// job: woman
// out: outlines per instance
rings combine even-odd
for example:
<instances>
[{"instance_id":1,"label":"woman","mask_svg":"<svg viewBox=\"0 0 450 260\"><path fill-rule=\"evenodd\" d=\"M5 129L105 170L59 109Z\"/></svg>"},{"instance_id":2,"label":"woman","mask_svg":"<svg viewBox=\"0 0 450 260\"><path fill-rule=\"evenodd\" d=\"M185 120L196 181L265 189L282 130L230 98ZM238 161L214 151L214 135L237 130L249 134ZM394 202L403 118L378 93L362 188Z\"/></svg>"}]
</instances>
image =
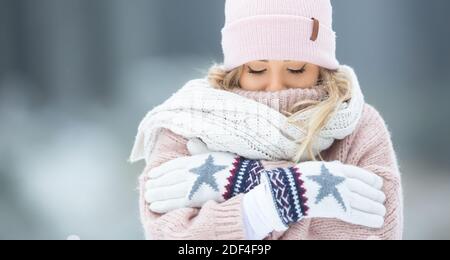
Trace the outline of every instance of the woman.
<instances>
[{"instance_id":1,"label":"woman","mask_svg":"<svg viewBox=\"0 0 450 260\"><path fill-rule=\"evenodd\" d=\"M356 75L350 67L340 65L335 57L335 34L332 30L332 8L329 0L226 0L226 23L222 33L225 64L212 66L206 79L192 80L165 103L151 111L141 123L131 160L147 159L147 166L141 178L141 198L142 220L148 238L161 239L400 239L402 235L402 198L400 177L395 154L387 127L377 111L365 103Z\"/></svg>"}]
</instances>

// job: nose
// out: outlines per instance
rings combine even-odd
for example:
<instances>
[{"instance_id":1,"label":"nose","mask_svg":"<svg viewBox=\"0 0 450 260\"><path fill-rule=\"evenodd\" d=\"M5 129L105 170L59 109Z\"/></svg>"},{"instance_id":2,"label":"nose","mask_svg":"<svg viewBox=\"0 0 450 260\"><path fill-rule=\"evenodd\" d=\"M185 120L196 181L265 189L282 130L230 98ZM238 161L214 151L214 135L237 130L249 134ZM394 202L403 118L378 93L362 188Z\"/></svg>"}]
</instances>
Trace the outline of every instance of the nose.
<instances>
[{"instance_id":1,"label":"nose","mask_svg":"<svg viewBox=\"0 0 450 260\"><path fill-rule=\"evenodd\" d=\"M274 73L271 77L270 81L265 91L272 92L279 91L287 89L284 84L283 79L282 81L282 76L277 73Z\"/></svg>"}]
</instances>

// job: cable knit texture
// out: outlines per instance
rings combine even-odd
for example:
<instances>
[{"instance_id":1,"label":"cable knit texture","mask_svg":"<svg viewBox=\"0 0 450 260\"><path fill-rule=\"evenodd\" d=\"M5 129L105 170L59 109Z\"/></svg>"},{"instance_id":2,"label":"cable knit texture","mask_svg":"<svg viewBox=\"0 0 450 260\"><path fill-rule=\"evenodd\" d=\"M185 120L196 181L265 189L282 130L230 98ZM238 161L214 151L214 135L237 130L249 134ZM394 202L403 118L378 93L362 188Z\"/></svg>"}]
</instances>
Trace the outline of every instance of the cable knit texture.
<instances>
[{"instance_id":1,"label":"cable knit texture","mask_svg":"<svg viewBox=\"0 0 450 260\"><path fill-rule=\"evenodd\" d=\"M403 208L401 180L395 154L388 129L378 112L372 107L366 104L361 118L354 132L342 140L338 140L328 149L321 153L326 161L340 161L345 164L354 165L376 173L384 179L384 189L387 199L386 203L387 213L384 226L380 229L372 229L349 224L338 220L328 219L307 219L291 226L286 233L273 233L267 239L273 240L334 239L401 239L403 224ZM189 155L186 145L188 140L168 130L162 130L156 143L153 152L146 159L148 163L140 179L140 199L141 217L147 239L181 239L185 240L224 239L228 240L245 239L242 208L242 194L223 203L209 202L200 209L179 209L163 215L156 214L150 211L144 200L144 184L146 180L146 174L153 168L173 159ZM285 107L303 98L314 96L319 99L323 97L317 90L307 89L299 89L272 93L260 93L235 90L235 92L259 102L275 99L280 100L280 104L271 107ZM275 162L263 161L265 167L270 168L294 166L294 163L281 161ZM299 97L294 101L290 99L294 96Z\"/></svg>"},{"instance_id":2,"label":"cable knit texture","mask_svg":"<svg viewBox=\"0 0 450 260\"><path fill-rule=\"evenodd\" d=\"M248 159L277 161L275 160L293 160L297 155L299 146L298 141L303 139L306 134L305 129L289 123L291 119L301 124L306 122L317 111L317 107L294 115L289 118L280 111L231 92L215 89L204 79L190 81L161 105L151 110L140 123L135 143L130 156L132 162L144 159L153 152L158 137L161 129L168 129L177 134L187 138L199 138L207 145L210 150L235 153ZM356 75L353 69L343 65L338 69L346 74L351 86L352 98L347 102L341 103L333 115L322 128L312 143L312 151L315 155L329 148L335 140L341 140L353 133L361 117L364 105L364 98ZM301 161L307 160L307 154L303 154Z\"/></svg>"}]
</instances>

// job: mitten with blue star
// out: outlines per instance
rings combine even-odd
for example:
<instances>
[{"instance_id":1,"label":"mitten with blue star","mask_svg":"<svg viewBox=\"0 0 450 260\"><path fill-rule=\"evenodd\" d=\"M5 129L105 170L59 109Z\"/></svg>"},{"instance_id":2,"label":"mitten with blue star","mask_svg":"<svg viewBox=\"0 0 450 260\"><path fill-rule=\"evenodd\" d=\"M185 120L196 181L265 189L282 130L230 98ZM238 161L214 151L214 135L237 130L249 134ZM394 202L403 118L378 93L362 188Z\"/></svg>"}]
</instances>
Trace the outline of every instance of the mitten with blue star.
<instances>
[{"instance_id":1,"label":"mitten with blue star","mask_svg":"<svg viewBox=\"0 0 450 260\"><path fill-rule=\"evenodd\" d=\"M149 206L150 210L157 213L165 213L176 209L188 207L201 207L208 201L212 200L218 202L223 202L241 193L246 193L258 185L260 178L259 174L263 169L260 161L248 160L234 154L218 152L212 152L204 151L207 153L174 159L152 170L148 174L149 179L146 183L145 199Z\"/></svg>"},{"instance_id":2,"label":"mitten with blue star","mask_svg":"<svg viewBox=\"0 0 450 260\"><path fill-rule=\"evenodd\" d=\"M265 214L275 216L272 222L275 230L280 230L283 225L286 227L305 218L330 218L339 219L348 223L374 228L382 227L386 210L384 204L386 195L382 192L383 180L375 174L355 166L345 165L339 162L318 162L312 161L302 163L290 168L282 168L264 171L261 175L261 184L270 195L257 195L259 188L248 195L259 197L270 196L273 200L272 214Z\"/></svg>"}]
</instances>

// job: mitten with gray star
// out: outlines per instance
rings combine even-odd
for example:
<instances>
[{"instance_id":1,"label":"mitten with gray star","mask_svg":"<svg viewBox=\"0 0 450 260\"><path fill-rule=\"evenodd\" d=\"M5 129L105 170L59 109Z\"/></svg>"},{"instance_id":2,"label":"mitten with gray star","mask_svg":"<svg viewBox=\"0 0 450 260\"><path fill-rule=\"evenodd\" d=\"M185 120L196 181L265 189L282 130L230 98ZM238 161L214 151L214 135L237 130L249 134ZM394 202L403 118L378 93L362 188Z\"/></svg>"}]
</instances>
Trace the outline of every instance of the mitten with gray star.
<instances>
[{"instance_id":1,"label":"mitten with gray star","mask_svg":"<svg viewBox=\"0 0 450 260\"><path fill-rule=\"evenodd\" d=\"M239 194L248 192L259 184L260 177L259 175L263 168L260 161L248 160L234 154L218 152L207 153L174 159L150 171L148 175L149 179L146 184L145 200L149 205L150 210L157 213L165 213L175 209L187 207L201 207L208 201L213 200L217 202L223 202Z\"/></svg>"},{"instance_id":2,"label":"mitten with gray star","mask_svg":"<svg viewBox=\"0 0 450 260\"><path fill-rule=\"evenodd\" d=\"M247 201L266 200L269 195L272 199L274 207L267 209L259 215L272 216L272 229L278 231L282 231L290 225L306 218L333 218L342 220L348 223L374 228L379 228L383 225L386 212L384 204L385 196L381 190L383 183L382 178L361 168L336 162L311 162L302 163L290 168L282 168L271 170L266 170L261 173L261 185L247 194Z\"/></svg>"}]
</instances>

